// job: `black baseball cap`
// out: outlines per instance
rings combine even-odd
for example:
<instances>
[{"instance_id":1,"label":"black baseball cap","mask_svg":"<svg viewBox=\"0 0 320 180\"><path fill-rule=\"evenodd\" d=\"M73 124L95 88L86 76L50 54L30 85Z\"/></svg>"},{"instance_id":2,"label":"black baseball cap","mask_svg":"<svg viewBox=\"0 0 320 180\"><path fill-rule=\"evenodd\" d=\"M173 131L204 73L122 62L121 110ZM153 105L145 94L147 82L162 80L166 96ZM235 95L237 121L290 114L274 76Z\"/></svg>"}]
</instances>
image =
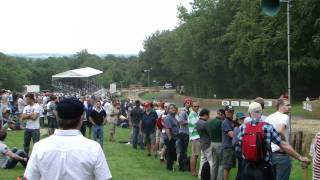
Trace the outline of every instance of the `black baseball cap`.
<instances>
[{"instance_id":1,"label":"black baseball cap","mask_svg":"<svg viewBox=\"0 0 320 180\"><path fill-rule=\"evenodd\" d=\"M225 110L230 111L234 111L234 110L233 106L229 105L225 107Z\"/></svg>"}]
</instances>

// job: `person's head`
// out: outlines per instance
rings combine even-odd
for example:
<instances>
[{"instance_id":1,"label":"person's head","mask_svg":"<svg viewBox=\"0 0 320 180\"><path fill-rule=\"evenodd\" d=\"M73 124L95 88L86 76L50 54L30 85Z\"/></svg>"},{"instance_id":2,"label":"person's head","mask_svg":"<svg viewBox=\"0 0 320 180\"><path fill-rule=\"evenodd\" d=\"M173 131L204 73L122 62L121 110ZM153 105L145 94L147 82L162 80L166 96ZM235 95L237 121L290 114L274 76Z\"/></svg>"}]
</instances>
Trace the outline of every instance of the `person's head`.
<instances>
[{"instance_id":1,"label":"person's head","mask_svg":"<svg viewBox=\"0 0 320 180\"><path fill-rule=\"evenodd\" d=\"M256 102L252 102L249 106L248 108L248 112L251 118L254 119L260 119L262 115L262 108L260 104Z\"/></svg>"},{"instance_id":2,"label":"person's head","mask_svg":"<svg viewBox=\"0 0 320 180\"><path fill-rule=\"evenodd\" d=\"M174 104L170 104L168 108L168 112L171 114L176 114L178 110L177 106Z\"/></svg>"},{"instance_id":3,"label":"person's head","mask_svg":"<svg viewBox=\"0 0 320 180\"><path fill-rule=\"evenodd\" d=\"M263 111L264 107L264 99L261 97L257 97L255 100L254 98L254 102L256 102L260 104L262 108Z\"/></svg>"},{"instance_id":4,"label":"person's head","mask_svg":"<svg viewBox=\"0 0 320 180\"><path fill-rule=\"evenodd\" d=\"M169 110L169 108L168 110L170 103L166 102L165 104L164 102L164 109L167 113Z\"/></svg>"},{"instance_id":5,"label":"person's head","mask_svg":"<svg viewBox=\"0 0 320 180\"><path fill-rule=\"evenodd\" d=\"M189 109L192 105L192 99L188 97L184 99L184 107L188 108Z\"/></svg>"},{"instance_id":6,"label":"person's head","mask_svg":"<svg viewBox=\"0 0 320 180\"><path fill-rule=\"evenodd\" d=\"M160 110L164 110L164 107L165 103L163 102L159 102L159 104L158 105Z\"/></svg>"},{"instance_id":7,"label":"person's head","mask_svg":"<svg viewBox=\"0 0 320 180\"><path fill-rule=\"evenodd\" d=\"M118 100L114 99L112 100L112 104L115 108L118 104Z\"/></svg>"},{"instance_id":8,"label":"person's head","mask_svg":"<svg viewBox=\"0 0 320 180\"><path fill-rule=\"evenodd\" d=\"M152 108L152 103L150 102L145 102L144 104L144 108L146 112L150 112Z\"/></svg>"},{"instance_id":9,"label":"person's head","mask_svg":"<svg viewBox=\"0 0 320 180\"><path fill-rule=\"evenodd\" d=\"M97 106L95 107L100 109L101 107L101 101L99 100L97 100L95 105Z\"/></svg>"},{"instance_id":10,"label":"person's head","mask_svg":"<svg viewBox=\"0 0 320 180\"><path fill-rule=\"evenodd\" d=\"M7 137L7 133L5 129L0 129L0 141L5 141L6 137Z\"/></svg>"},{"instance_id":11,"label":"person's head","mask_svg":"<svg viewBox=\"0 0 320 180\"><path fill-rule=\"evenodd\" d=\"M83 103L78 100L74 98L66 98L58 103L57 106L58 119L60 127L65 130L72 129L78 129L81 127L82 123L82 115L84 110L84 106Z\"/></svg>"},{"instance_id":12,"label":"person's head","mask_svg":"<svg viewBox=\"0 0 320 180\"><path fill-rule=\"evenodd\" d=\"M199 102L196 101L192 103L192 109L194 112L198 112L200 107Z\"/></svg>"},{"instance_id":13,"label":"person's head","mask_svg":"<svg viewBox=\"0 0 320 180\"><path fill-rule=\"evenodd\" d=\"M226 106L225 109L225 114L226 118L233 119L234 111L234 110L233 106L229 105L230 106Z\"/></svg>"},{"instance_id":14,"label":"person's head","mask_svg":"<svg viewBox=\"0 0 320 180\"><path fill-rule=\"evenodd\" d=\"M58 98L54 95L51 95L50 97L50 101L52 101L56 102Z\"/></svg>"},{"instance_id":15,"label":"person's head","mask_svg":"<svg viewBox=\"0 0 320 180\"><path fill-rule=\"evenodd\" d=\"M286 99L278 99L276 106L278 111L285 114L289 114L291 112L291 108L292 108L288 100Z\"/></svg>"},{"instance_id":16,"label":"person's head","mask_svg":"<svg viewBox=\"0 0 320 180\"><path fill-rule=\"evenodd\" d=\"M239 125L243 124L245 117L246 117L244 113L243 112L239 112L237 113L236 114L236 120Z\"/></svg>"},{"instance_id":17,"label":"person's head","mask_svg":"<svg viewBox=\"0 0 320 180\"><path fill-rule=\"evenodd\" d=\"M140 107L140 103L141 104L139 100L136 100L135 102L135 106L138 107Z\"/></svg>"},{"instance_id":18,"label":"person's head","mask_svg":"<svg viewBox=\"0 0 320 180\"><path fill-rule=\"evenodd\" d=\"M220 109L218 110L217 111L217 118L221 120L224 120L226 116L225 115L225 110L224 109Z\"/></svg>"},{"instance_id":19,"label":"person's head","mask_svg":"<svg viewBox=\"0 0 320 180\"><path fill-rule=\"evenodd\" d=\"M33 94L30 93L26 94L25 98L26 96L26 103L29 105L33 105L35 103L35 99Z\"/></svg>"},{"instance_id":20,"label":"person's head","mask_svg":"<svg viewBox=\"0 0 320 180\"><path fill-rule=\"evenodd\" d=\"M204 108L204 109L201 110L199 114L199 117L204 120L207 121L210 117L210 111L209 110Z\"/></svg>"}]
</instances>

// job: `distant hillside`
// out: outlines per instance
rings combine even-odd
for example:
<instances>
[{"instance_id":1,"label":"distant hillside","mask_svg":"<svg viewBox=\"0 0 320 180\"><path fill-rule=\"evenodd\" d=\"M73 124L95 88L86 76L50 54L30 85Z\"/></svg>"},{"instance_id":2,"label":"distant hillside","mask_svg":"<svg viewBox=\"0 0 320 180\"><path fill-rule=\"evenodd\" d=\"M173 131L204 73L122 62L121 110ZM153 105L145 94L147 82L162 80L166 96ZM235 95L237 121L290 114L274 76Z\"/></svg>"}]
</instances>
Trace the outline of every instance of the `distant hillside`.
<instances>
[{"instance_id":1,"label":"distant hillside","mask_svg":"<svg viewBox=\"0 0 320 180\"><path fill-rule=\"evenodd\" d=\"M17 57L21 57L31 59L47 59L49 57L70 57L74 55L75 54L68 54L50 53L8 53L10 54L5 54L7 55ZM97 56L102 57L102 58L108 55L112 55L118 57L126 57L139 56L136 54L97 54Z\"/></svg>"}]
</instances>

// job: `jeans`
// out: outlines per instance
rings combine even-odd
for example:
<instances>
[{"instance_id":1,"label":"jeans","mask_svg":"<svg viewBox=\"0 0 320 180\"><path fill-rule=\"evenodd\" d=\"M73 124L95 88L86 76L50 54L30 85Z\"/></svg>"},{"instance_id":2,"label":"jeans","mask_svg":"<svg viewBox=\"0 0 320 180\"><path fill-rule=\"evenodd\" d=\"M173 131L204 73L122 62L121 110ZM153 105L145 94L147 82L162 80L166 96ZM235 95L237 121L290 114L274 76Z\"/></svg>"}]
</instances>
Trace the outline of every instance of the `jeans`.
<instances>
[{"instance_id":1,"label":"jeans","mask_svg":"<svg viewBox=\"0 0 320 180\"><path fill-rule=\"evenodd\" d=\"M214 180L223 180L223 172L224 170L222 162L222 144L219 142L211 142L212 154L212 168L213 170L211 172Z\"/></svg>"},{"instance_id":2,"label":"jeans","mask_svg":"<svg viewBox=\"0 0 320 180\"><path fill-rule=\"evenodd\" d=\"M137 148L138 143L141 149L144 149L142 140L141 135L139 139L139 136L140 132L138 131L140 131L139 127L133 126L132 129L132 146L134 149L138 149Z\"/></svg>"},{"instance_id":3,"label":"jeans","mask_svg":"<svg viewBox=\"0 0 320 180\"><path fill-rule=\"evenodd\" d=\"M272 162L275 167L276 171L276 173L275 171L276 180L289 180L290 175L291 171L291 159L287 154L277 153L272 153Z\"/></svg>"},{"instance_id":4,"label":"jeans","mask_svg":"<svg viewBox=\"0 0 320 180\"><path fill-rule=\"evenodd\" d=\"M28 162L23 161L19 161L12 158L10 158L7 162L5 168L6 169L11 169L15 167L16 167L17 163L19 162L24 166L22 167L26 167L27 163ZM22 150L18 150L17 148L13 148L12 151L14 153L19 156L24 158L28 157L26 153Z\"/></svg>"},{"instance_id":5,"label":"jeans","mask_svg":"<svg viewBox=\"0 0 320 180\"><path fill-rule=\"evenodd\" d=\"M173 139L169 141L170 140L166 138L165 140L165 144L167 148L166 155L166 161L167 169L169 170L173 170L173 164L177 157L175 144L175 140Z\"/></svg>"},{"instance_id":6,"label":"jeans","mask_svg":"<svg viewBox=\"0 0 320 180\"><path fill-rule=\"evenodd\" d=\"M179 132L177 141L176 143L178 151L179 157L178 162L179 160L179 168L181 171L185 171L188 170L187 155L188 146L189 140L189 135L184 133L180 133Z\"/></svg>"},{"instance_id":7,"label":"jeans","mask_svg":"<svg viewBox=\"0 0 320 180\"><path fill-rule=\"evenodd\" d=\"M40 130L38 129L25 129L24 136L24 151L27 153L25 154L29 154L29 151L31 139L32 137L33 143L34 144L40 140Z\"/></svg>"},{"instance_id":8,"label":"jeans","mask_svg":"<svg viewBox=\"0 0 320 180\"><path fill-rule=\"evenodd\" d=\"M99 142L103 150L103 126L101 125L102 126L97 125L93 125L93 139L95 142L98 138L99 140Z\"/></svg>"}]
</instances>

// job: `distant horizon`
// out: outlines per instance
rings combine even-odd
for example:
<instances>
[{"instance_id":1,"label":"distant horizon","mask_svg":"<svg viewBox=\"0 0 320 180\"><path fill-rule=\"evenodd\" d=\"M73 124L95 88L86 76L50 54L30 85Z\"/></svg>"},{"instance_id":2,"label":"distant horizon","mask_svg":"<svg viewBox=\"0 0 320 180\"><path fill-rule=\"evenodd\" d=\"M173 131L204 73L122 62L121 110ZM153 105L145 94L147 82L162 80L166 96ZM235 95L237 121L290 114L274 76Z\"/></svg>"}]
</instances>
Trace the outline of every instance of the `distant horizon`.
<instances>
[{"instance_id":1,"label":"distant horizon","mask_svg":"<svg viewBox=\"0 0 320 180\"><path fill-rule=\"evenodd\" d=\"M76 54L77 53L8 53L2 52L0 51L2 53L6 55L15 57L32 58L37 58L42 59L50 57L66 57L64 56L70 57ZM126 53L121 54L103 53L95 54L97 53L88 53L96 55L100 57L104 57L110 55L112 55L118 57L138 57L138 54L124 54Z\"/></svg>"}]
</instances>

